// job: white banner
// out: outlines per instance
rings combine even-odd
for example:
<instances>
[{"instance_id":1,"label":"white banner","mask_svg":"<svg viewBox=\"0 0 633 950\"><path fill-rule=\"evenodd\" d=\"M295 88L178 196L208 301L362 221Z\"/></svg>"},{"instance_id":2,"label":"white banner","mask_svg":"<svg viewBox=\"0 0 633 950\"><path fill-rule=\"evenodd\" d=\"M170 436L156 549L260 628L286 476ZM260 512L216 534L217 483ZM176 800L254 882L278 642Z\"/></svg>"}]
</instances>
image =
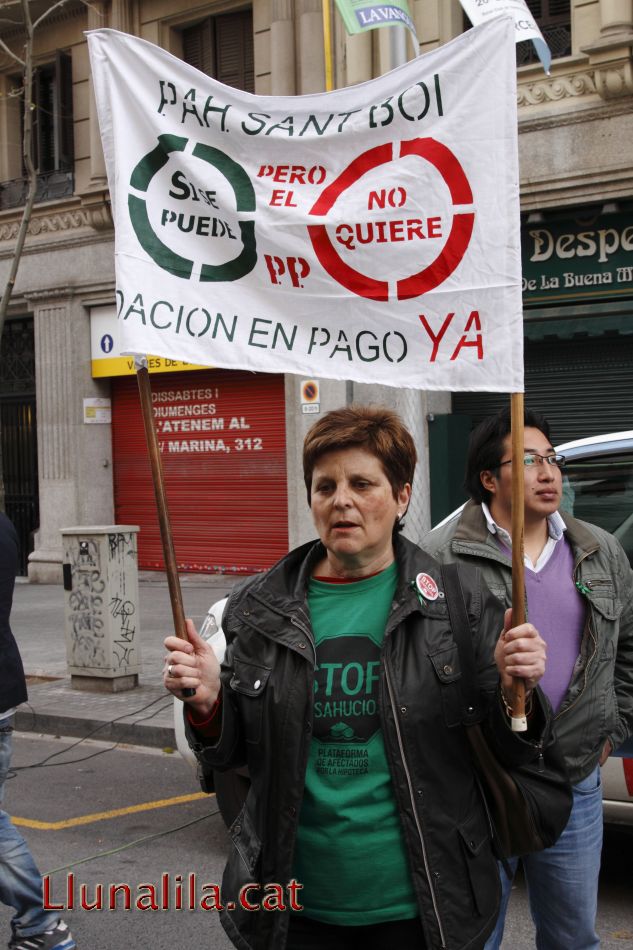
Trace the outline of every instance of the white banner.
<instances>
[{"instance_id":1,"label":"white banner","mask_svg":"<svg viewBox=\"0 0 633 950\"><path fill-rule=\"evenodd\" d=\"M438 390L523 391L521 275L514 26L506 17L480 27L374 81L328 93L287 98L256 96L220 84L146 41L109 29L87 34L114 215L117 293L122 349L200 364Z\"/></svg>"}]
</instances>

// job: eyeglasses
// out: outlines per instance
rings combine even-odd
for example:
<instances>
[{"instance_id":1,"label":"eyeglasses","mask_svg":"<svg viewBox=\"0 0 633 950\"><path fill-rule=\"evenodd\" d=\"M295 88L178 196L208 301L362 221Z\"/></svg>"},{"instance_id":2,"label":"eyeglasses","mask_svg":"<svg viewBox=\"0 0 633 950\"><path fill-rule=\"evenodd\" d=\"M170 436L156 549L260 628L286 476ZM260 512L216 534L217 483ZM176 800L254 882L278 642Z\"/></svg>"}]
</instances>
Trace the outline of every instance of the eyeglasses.
<instances>
[{"instance_id":1,"label":"eyeglasses","mask_svg":"<svg viewBox=\"0 0 633 950\"><path fill-rule=\"evenodd\" d=\"M523 459L524 467L532 467L543 464L561 469L565 466L565 456L560 454L553 454L548 456L544 456L534 453L525 453ZM498 463L498 467L512 463L511 459Z\"/></svg>"}]
</instances>

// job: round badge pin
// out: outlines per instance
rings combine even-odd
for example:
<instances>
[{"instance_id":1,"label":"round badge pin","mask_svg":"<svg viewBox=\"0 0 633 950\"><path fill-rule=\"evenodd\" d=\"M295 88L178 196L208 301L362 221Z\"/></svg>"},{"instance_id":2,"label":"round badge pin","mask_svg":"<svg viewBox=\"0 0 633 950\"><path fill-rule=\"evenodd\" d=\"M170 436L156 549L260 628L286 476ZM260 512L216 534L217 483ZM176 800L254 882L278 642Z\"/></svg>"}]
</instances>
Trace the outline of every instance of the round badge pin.
<instances>
[{"instance_id":1,"label":"round badge pin","mask_svg":"<svg viewBox=\"0 0 633 950\"><path fill-rule=\"evenodd\" d=\"M416 586L422 596L429 601L433 601L437 599L439 595L438 585L434 579L429 575L425 573L419 573L416 578Z\"/></svg>"}]
</instances>

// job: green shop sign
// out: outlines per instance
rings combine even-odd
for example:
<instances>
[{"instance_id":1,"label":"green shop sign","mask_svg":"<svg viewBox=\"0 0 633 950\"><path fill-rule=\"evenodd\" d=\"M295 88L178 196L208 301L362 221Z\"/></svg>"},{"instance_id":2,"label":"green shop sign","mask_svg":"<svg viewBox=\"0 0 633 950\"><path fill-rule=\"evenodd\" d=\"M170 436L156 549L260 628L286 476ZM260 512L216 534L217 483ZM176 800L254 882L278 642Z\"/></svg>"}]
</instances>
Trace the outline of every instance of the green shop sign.
<instances>
[{"instance_id":1,"label":"green shop sign","mask_svg":"<svg viewBox=\"0 0 633 950\"><path fill-rule=\"evenodd\" d=\"M577 219L556 220L525 224L522 229L523 298L526 305L571 300L633 296L633 224L631 215L614 214L594 217L592 224L580 223Z\"/></svg>"}]
</instances>

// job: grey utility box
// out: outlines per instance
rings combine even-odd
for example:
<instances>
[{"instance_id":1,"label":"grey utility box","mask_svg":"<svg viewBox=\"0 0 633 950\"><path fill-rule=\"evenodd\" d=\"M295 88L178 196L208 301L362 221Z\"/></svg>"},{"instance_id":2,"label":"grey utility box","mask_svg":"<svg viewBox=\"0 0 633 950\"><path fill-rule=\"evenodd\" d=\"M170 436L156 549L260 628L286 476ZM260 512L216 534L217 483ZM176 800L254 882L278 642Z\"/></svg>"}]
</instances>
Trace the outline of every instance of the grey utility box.
<instances>
[{"instance_id":1,"label":"grey utility box","mask_svg":"<svg viewBox=\"0 0 633 950\"><path fill-rule=\"evenodd\" d=\"M61 530L63 542L63 570L65 597L65 627L67 662L72 684L75 688L107 692L117 692L136 687L141 666L137 542L138 526L111 525L70 527Z\"/></svg>"}]
</instances>

